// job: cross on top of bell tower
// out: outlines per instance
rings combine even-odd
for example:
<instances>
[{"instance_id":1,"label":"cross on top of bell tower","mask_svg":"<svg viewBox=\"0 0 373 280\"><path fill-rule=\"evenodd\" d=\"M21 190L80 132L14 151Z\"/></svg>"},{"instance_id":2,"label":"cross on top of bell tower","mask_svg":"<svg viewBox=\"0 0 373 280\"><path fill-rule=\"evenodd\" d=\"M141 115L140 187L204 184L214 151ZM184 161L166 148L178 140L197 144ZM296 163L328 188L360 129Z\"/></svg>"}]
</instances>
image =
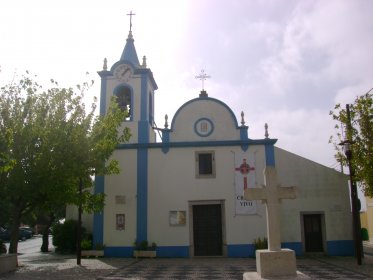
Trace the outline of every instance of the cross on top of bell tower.
<instances>
[{"instance_id":1,"label":"cross on top of bell tower","mask_svg":"<svg viewBox=\"0 0 373 280\"><path fill-rule=\"evenodd\" d=\"M130 33L132 30L132 16L137 14L134 14L131 10L129 14L126 15L129 16L130 16Z\"/></svg>"}]
</instances>

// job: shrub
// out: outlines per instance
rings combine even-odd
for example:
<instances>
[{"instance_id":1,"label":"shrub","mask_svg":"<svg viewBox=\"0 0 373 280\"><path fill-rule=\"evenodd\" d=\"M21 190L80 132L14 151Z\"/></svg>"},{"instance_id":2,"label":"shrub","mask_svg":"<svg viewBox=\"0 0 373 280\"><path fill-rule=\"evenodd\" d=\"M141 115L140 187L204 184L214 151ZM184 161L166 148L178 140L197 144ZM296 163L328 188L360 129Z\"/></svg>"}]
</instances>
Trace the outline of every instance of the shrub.
<instances>
[{"instance_id":1,"label":"shrub","mask_svg":"<svg viewBox=\"0 0 373 280\"><path fill-rule=\"evenodd\" d=\"M57 224L53 226L53 236L52 240L53 244L56 248L56 252L63 253L72 253L76 252L77 238L77 221L73 220L67 220L69 221L65 221L65 223L61 224ZM82 227L82 237L84 233L84 230Z\"/></svg>"},{"instance_id":2,"label":"shrub","mask_svg":"<svg viewBox=\"0 0 373 280\"><path fill-rule=\"evenodd\" d=\"M7 253L7 249L6 246L2 240L0 238L0 256L2 254L6 254Z\"/></svg>"},{"instance_id":3,"label":"shrub","mask_svg":"<svg viewBox=\"0 0 373 280\"><path fill-rule=\"evenodd\" d=\"M268 242L266 237L262 238L264 239L258 238L253 240L255 241L253 242L255 247L255 250L264 249L268 249Z\"/></svg>"},{"instance_id":4,"label":"shrub","mask_svg":"<svg viewBox=\"0 0 373 280\"><path fill-rule=\"evenodd\" d=\"M157 246L155 242L152 242L151 246L149 246L149 244L147 240L145 240L141 242L134 242L135 250L139 250L143 251L150 250L155 250Z\"/></svg>"},{"instance_id":5,"label":"shrub","mask_svg":"<svg viewBox=\"0 0 373 280\"><path fill-rule=\"evenodd\" d=\"M98 243L99 244L95 244L94 247L95 250L104 250L105 246L106 245L102 244Z\"/></svg>"},{"instance_id":6,"label":"shrub","mask_svg":"<svg viewBox=\"0 0 373 280\"><path fill-rule=\"evenodd\" d=\"M83 239L81 242L81 249L84 250L91 250L92 248L92 241L88 239Z\"/></svg>"},{"instance_id":7,"label":"shrub","mask_svg":"<svg viewBox=\"0 0 373 280\"><path fill-rule=\"evenodd\" d=\"M369 234L367 229L365 228L361 228L361 236L363 241L369 241Z\"/></svg>"}]
</instances>

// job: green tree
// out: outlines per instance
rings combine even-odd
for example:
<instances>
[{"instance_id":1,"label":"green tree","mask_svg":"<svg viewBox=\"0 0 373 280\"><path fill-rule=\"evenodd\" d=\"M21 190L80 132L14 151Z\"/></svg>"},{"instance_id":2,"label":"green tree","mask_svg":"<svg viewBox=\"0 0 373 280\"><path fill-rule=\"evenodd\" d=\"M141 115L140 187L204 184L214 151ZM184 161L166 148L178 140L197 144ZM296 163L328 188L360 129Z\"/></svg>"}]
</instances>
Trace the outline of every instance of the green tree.
<instances>
[{"instance_id":1,"label":"green tree","mask_svg":"<svg viewBox=\"0 0 373 280\"><path fill-rule=\"evenodd\" d=\"M22 217L27 214L38 209L52 214L62 205L69 204L82 205L86 211L96 211L102 209L105 197L101 194L96 195L91 193L92 177L96 174L109 174L119 172L118 163L109 158L118 144L127 141L130 136L129 130L120 126L127 113L120 110L113 99L108 112L105 116L95 116L96 103L94 102L87 113L83 99L84 93L89 86L86 82L75 91L71 88L60 88L55 81L51 79L52 85L49 89L45 90L26 73L17 83L12 83L0 89L0 137L6 139L6 145L2 145L0 152L6 160L8 167L0 169L0 191L10 205L10 218L12 235L9 252L16 253L18 244L18 229ZM80 181L83 185L83 195L76 195Z\"/></svg>"},{"instance_id":2,"label":"green tree","mask_svg":"<svg viewBox=\"0 0 373 280\"><path fill-rule=\"evenodd\" d=\"M345 138L352 141L352 164L355 171L355 179L361 183L363 190L367 196L373 197L373 102L372 100L373 94L371 93L372 89L364 95L359 96L355 99L354 103L350 105L350 111L352 128L348 131L346 128L347 126L347 118L346 109L342 108L338 103L330 114L338 123L335 127L337 132L337 138L330 137L330 142L333 143L336 150L335 158L345 166L347 166L347 161L341 146L339 145ZM341 129L343 130L343 134L347 133L347 135L342 135Z\"/></svg>"}]
</instances>

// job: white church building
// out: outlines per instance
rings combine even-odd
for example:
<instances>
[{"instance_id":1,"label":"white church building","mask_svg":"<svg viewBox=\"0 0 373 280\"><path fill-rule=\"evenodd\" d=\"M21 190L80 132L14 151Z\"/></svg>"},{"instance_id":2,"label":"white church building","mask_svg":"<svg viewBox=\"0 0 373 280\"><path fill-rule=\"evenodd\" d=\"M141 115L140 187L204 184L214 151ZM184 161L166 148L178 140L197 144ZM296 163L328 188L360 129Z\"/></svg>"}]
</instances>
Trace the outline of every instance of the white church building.
<instances>
[{"instance_id":1,"label":"white church building","mask_svg":"<svg viewBox=\"0 0 373 280\"><path fill-rule=\"evenodd\" d=\"M106 63L99 73L101 80L100 114L105 114L112 96L116 96L121 108L129 110L129 116L122 124L130 128L132 136L129 142L119 145L112 156L120 162L121 174L96 177L94 192L106 194L105 206L102 212L94 215L84 226L92 230L94 244L105 244L104 255L110 257L133 257L134 242L146 240L157 244L157 257L186 257L205 256L250 257L255 255L254 239L266 237L266 217L265 206L259 201L247 201L243 199L244 188L260 187L264 182L263 171L266 166L275 166L281 186L297 186L299 195L293 200L284 200L281 206L281 247L293 249L298 256L313 252L323 252L328 255L353 255L352 226L348 182L345 175L275 146L277 139L268 138L267 128L263 129L264 139L251 139L243 115L239 120L224 101L213 98L204 90L196 94L196 98L192 99L181 105L171 120L165 120L164 129L154 129L154 102L157 86L153 74L144 61L140 65L134 44L133 34L130 30L121 58L108 70ZM161 133L160 141L156 141L157 130Z\"/></svg>"}]
</instances>

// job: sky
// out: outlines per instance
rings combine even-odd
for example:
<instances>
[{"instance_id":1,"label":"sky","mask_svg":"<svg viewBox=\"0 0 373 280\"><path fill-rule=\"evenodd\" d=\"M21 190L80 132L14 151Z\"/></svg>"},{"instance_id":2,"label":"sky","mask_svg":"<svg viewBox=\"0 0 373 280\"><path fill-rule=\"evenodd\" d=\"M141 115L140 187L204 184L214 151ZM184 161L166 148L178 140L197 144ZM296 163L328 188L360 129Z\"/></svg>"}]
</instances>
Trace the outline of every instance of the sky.
<instances>
[{"instance_id":1,"label":"sky","mask_svg":"<svg viewBox=\"0 0 373 280\"><path fill-rule=\"evenodd\" d=\"M242 110L249 129L249 138L256 139L264 138L264 124L269 123L269 137L278 139L276 146L332 168L339 168L334 158L334 147L328 143L330 135L335 134L335 123L329 114L336 103L353 103L356 97L365 93L373 87L373 0L324 0L320 1L266 0L197 0L159 1L131 0L126 1L68 0L61 1L39 0L13 0L0 2L0 86L10 83L15 74L20 75L27 69L37 76L39 81L57 80L61 86L74 86L88 80L95 80L95 85L87 92L88 96L99 96L100 79L96 72L102 70L104 57L108 59L109 68L120 59L129 30L129 12L133 10L132 29L139 61L146 54L147 65L152 71L158 87L155 99L155 119L158 127L164 127L164 115L168 114L170 124L174 114L182 104L198 96L201 89L201 82L194 77L203 70L212 77L205 82L205 88L209 96L223 101L233 110L239 122Z\"/></svg>"}]
</instances>

